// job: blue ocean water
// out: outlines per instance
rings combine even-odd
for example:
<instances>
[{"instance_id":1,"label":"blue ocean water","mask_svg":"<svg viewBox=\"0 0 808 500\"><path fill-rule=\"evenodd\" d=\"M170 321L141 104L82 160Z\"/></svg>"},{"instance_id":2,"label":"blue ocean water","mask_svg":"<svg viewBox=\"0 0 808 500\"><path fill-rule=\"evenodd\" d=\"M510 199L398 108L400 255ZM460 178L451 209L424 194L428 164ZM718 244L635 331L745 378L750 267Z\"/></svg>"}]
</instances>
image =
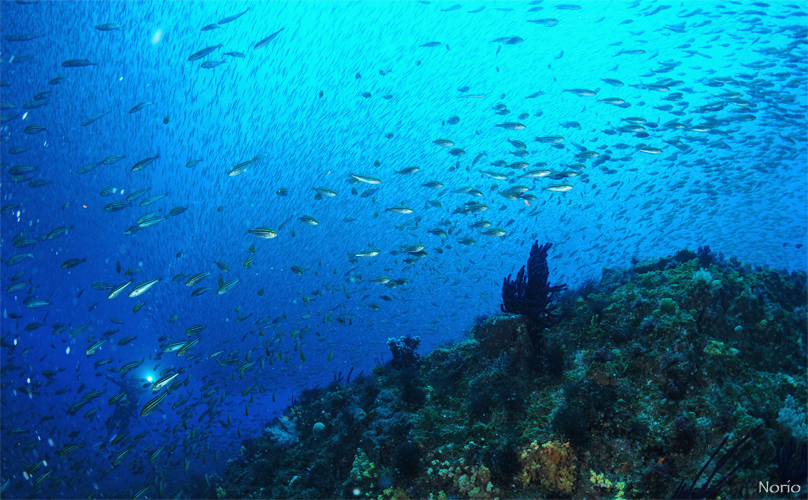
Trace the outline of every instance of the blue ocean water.
<instances>
[{"instance_id":1,"label":"blue ocean water","mask_svg":"<svg viewBox=\"0 0 808 500\"><path fill-rule=\"evenodd\" d=\"M408 333L420 336L422 351L462 338L476 316L500 311L502 279L523 265L533 240L553 243L549 258L553 281L574 286L629 262L705 245L746 262L787 270L807 270L806 249L806 3L798 2L93 2L3 2L2 9L2 358L2 495L9 497L130 497L149 484L167 497L189 498L239 450L242 437L256 434L305 388L326 384L339 374L366 372L390 357L386 340ZM157 393L150 385L162 375L178 373L160 408L144 418L139 413ZM107 401L122 390L110 378L137 386L135 415ZM196 341L183 356L165 351L169 342ZM128 297L135 285L160 279L141 296ZM185 284L196 273L211 273L193 286ZM149 454L162 447L157 467L149 464ZM113 287L131 282L117 297L109 298ZM85 354L91 343L107 339L95 353ZM247 232L272 228L271 239ZM121 377L121 366L143 362ZM128 432L122 445L109 441Z\"/></svg>"}]
</instances>

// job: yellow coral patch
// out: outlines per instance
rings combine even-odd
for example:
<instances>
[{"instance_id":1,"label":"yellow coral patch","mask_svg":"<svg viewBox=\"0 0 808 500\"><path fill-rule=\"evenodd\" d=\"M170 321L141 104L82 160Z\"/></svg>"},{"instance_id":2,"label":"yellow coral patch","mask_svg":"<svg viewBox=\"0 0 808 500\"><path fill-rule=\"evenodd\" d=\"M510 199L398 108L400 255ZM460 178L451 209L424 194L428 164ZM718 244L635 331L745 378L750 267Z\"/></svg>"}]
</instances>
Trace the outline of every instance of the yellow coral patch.
<instances>
[{"instance_id":1,"label":"yellow coral patch","mask_svg":"<svg viewBox=\"0 0 808 500\"><path fill-rule=\"evenodd\" d=\"M522 479L524 486L537 482L543 488L549 491L558 491L570 494L573 490L576 461L574 454L568 443L562 443L558 441L549 441L540 446L534 441L520 453L523 468Z\"/></svg>"}]
</instances>

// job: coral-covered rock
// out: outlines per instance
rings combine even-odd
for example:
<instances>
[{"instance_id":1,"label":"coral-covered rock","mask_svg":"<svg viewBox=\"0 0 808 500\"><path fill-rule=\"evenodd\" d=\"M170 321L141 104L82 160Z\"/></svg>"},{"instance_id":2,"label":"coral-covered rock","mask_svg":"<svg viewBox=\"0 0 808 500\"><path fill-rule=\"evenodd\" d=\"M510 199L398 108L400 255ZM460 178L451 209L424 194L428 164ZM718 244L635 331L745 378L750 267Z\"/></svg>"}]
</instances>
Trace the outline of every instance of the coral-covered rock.
<instances>
[{"instance_id":1,"label":"coral-covered rock","mask_svg":"<svg viewBox=\"0 0 808 500\"><path fill-rule=\"evenodd\" d=\"M237 498L435 498L668 498L676 494L692 498L720 461L719 472L707 487L712 497L739 498L756 482L803 477L806 394L806 274L783 273L739 264L737 260L717 258L702 269L695 253L686 251L622 270L606 270L599 284L584 287L585 297L572 290L558 297L568 321L544 328L555 316L539 315L540 324L528 314L490 316L475 322L468 339L440 347L421 357L414 353L417 340L392 340L396 362L374 369L373 374L306 393L260 436L245 442L245 454L229 462L224 479L210 482L209 497L216 495L216 487ZM547 291L545 308L554 313L546 276L533 281L530 261L527 274L509 284L526 292L533 283ZM546 270L546 247L535 245L530 259ZM752 434L761 423L770 426L742 443L738 437ZM312 430L318 421L326 424L323 433ZM796 435L794 446L776 450ZM708 470L698 474L712 455Z\"/></svg>"}]
</instances>

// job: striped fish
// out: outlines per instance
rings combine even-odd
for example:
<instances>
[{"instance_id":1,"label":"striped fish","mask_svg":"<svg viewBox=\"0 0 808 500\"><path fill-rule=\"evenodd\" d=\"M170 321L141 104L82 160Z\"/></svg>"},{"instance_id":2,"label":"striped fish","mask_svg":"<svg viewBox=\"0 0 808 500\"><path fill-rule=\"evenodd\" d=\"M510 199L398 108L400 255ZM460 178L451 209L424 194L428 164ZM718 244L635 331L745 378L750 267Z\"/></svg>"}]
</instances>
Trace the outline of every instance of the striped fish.
<instances>
[{"instance_id":1,"label":"striped fish","mask_svg":"<svg viewBox=\"0 0 808 500\"><path fill-rule=\"evenodd\" d=\"M171 342L162 348L162 352L165 353L174 352L180 350L186 343L187 345L187 341L174 341L176 342Z\"/></svg>"},{"instance_id":2,"label":"striped fish","mask_svg":"<svg viewBox=\"0 0 808 500\"><path fill-rule=\"evenodd\" d=\"M260 227L253 229L248 229L248 233L255 235L261 238L268 239L274 238L277 236L277 232L269 228L265 227Z\"/></svg>"},{"instance_id":3,"label":"striped fish","mask_svg":"<svg viewBox=\"0 0 808 500\"><path fill-rule=\"evenodd\" d=\"M160 157L159 153L153 157L149 157L141 160L131 167L130 172L136 172L142 170L148 166Z\"/></svg>"},{"instance_id":4,"label":"striped fish","mask_svg":"<svg viewBox=\"0 0 808 500\"><path fill-rule=\"evenodd\" d=\"M158 457L165 447L161 446L150 454L149 459L149 464L153 463Z\"/></svg>"},{"instance_id":5,"label":"striped fish","mask_svg":"<svg viewBox=\"0 0 808 500\"><path fill-rule=\"evenodd\" d=\"M187 329L185 333L189 337L199 333L206 328L206 325L193 325Z\"/></svg>"},{"instance_id":6,"label":"striped fish","mask_svg":"<svg viewBox=\"0 0 808 500\"><path fill-rule=\"evenodd\" d=\"M127 454L131 452L131 448L127 448L118 454L114 459L112 465L113 468L117 467L123 460Z\"/></svg>"},{"instance_id":7,"label":"striped fish","mask_svg":"<svg viewBox=\"0 0 808 500\"><path fill-rule=\"evenodd\" d=\"M210 275L210 273L208 272L202 272L196 274L192 276L186 281L185 286L189 286L188 287L196 285L206 277Z\"/></svg>"},{"instance_id":8,"label":"striped fish","mask_svg":"<svg viewBox=\"0 0 808 500\"><path fill-rule=\"evenodd\" d=\"M217 290L217 294L221 295L227 292L233 288L239 281L239 279L233 279L233 280L223 283L221 283L219 289Z\"/></svg>"},{"instance_id":9,"label":"striped fish","mask_svg":"<svg viewBox=\"0 0 808 500\"><path fill-rule=\"evenodd\" d=\"M159 378L152 386L152 392L156 392L160 390L166 386L175 378L180 374L175 372L173 373L167 374Z\"/></svg>"},{"instance_id":10,"label":"striped fish","mask_svg":"<svg viewBox=\"0 0 808 500\"><path fill-rule=\"evenodd\" d=\"M102 339L100 340L95 342L88 347L85 352L85 353L88 357L97 352L101 345L105 343L107 339Z\"/></svg>"},{"instance_id":11,"label":"striped fish","mask_svg":"<svg viewBox=\"0 0 808 500\"><path fill-rule=\"evenodd\" d=\"M192 347L196 345L199 341L198 339L194 339L194 340L189 341L178 350L177 353L178 356L184 356Z\"/></svg>"},{"instance_id":12,"label":"striped fish","mask_svg":"<svg viewBox=\"0 0 808 500\"><path fill-rule=\"evenodd\" d=\"M381 180L377 178L370 176L350 173L350 177L354 180L372 185L377 185L381 183Z\"/></svg>"},{"instance_id":13,"label":"striped fish","mask_svg":"<svg viewBox=\"0 0 808 500\"><path fill-rule=\"evenodd\" d=\"M165 398L167 397L168 393L163 393L149 401L143 408L140 414L143 417L145 417L156 411Z\"/></svg>"},{"instance_id":14,"label":"striped fish","mask_svg":"<svg viewBox=\"0 0 808 500\"><path fill-rule=\"evenodd\" d=\"M55 452L58 456L62 457L74 452L85 445L82 443L70 443Z\"/></svg>"},{"instance_id":15,"label":"striped fish","mask_svg":"<svg viewBox=\"0 0 808 500\"><path fill-rule=\"evenodd\" d=\"M116 286L112 288L112 289L108 295L108 299L113 299L122 293L132 282L131 280L127 282Z\"/></svg>"},{"instance_id":16,"label":"striped fish","mask_svg":"<svg viewBox=\"0 0 808 500\"><path fill-rule=\"evenodd\" d=\"M129 206L130 206L130 202L111 202L104 207L104 210L108 212L114 212L119 211Z\"/></svg>"},{"instance_id":17,"label":"striped fish","mask_svg":"<svg viewBox=\"0 0 808 500\"><path fill-rule=\"evenodd\" d=\"M132 298L139 296L146 292L153 286L161 279L153 279L142 283L134 287L130 292L128 296Z\"/></svg>"}]
</instances>

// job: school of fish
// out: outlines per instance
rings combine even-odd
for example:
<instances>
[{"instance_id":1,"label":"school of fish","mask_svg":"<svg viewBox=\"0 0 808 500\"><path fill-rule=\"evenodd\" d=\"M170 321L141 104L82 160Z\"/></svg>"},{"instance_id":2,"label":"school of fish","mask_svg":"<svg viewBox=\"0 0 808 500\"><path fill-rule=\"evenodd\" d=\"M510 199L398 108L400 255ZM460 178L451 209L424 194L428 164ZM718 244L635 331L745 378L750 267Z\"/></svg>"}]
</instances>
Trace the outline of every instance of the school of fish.
<instances>
[{"instance_id":1,"label":"school of fish","mask_svg":"<svg viewBox=\"0 0 808 500\"><path fill-rule=\"evenodd\" d=\"M193 498L205 491L193 485L218 470L304 389L388 359L386 340L407 333L419 334L428 348L460 337L474 316L498 311L502 277L520 266L532 241L550 241L554 281L576 283L637 259L704 244L739 258L785 267L804 265L806 229L806 106L808 34L805 2L477 2L473 5L427 2L302 3L180 2L54 2L19 0L2 4L2 330L2 451L0 496L10 498ZM137 411L116 413L134 397Z\"/></svg>"}]
</instances>

